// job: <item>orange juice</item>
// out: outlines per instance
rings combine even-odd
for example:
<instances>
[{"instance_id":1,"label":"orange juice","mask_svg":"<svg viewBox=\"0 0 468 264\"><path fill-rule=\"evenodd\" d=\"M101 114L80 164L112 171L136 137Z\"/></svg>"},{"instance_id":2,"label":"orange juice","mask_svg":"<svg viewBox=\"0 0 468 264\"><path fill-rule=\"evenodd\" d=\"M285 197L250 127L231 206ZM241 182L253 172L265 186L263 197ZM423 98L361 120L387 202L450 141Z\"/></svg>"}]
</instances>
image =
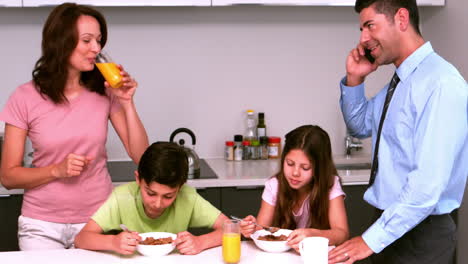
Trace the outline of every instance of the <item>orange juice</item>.
<instances>
[{"instance_id":1,"label":"orange juice","mask_svg":"<svg viewBox=\"0 0 468 264\"><path fill-rule=\"evenodd\" d=\"M122 76L120 74L120 70L115 63L110 62L108 63L96 63L96 65L103 76L112 88L120 88L123 84L122 80Z\"/></svg>"},{"instance_id":2,"label":"orange juice","mask_svg":"<svg viewBox=\"0 0 468 264\"><path fill-rule=\"evenodd\" d=\"M238 263L240 259L241 247L241 243L240 234L238 233L224 233L223 236L222 246L223 258L226 263Z\"/></svg>"}]
</instances>

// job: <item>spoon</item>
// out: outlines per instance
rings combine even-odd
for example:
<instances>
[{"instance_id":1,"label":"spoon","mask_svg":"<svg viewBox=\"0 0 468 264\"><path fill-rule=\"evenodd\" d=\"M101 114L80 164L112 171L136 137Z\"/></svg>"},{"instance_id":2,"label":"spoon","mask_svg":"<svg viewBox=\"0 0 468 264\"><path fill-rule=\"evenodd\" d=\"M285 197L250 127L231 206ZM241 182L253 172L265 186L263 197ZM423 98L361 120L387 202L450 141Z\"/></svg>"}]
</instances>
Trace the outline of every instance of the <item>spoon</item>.
<instances>
[{"instance_id":1,"label":"spoon","mask_svg":"<svg viewBox=\"0 0 468 264\"><path fill-rule=\"evenodd\" d=\"M127 232L132 232L125 226L127 225L121 224L120 225L121 229Z\"/></svg>"},{"instance_id":2,"label":"spoon","mask_svg":"<svg viewBox=\"0 0 468 264\"><path fill-rule=\"evenodd\" d=\"M273 234L273 233L278 232L276 231L280 230L280 228L274 227L265 227L255 222L252 222L252 223L261 228ZM231 215L231 218L234 220L243 221L243 219Z\"/></svg>"}]
</instances>

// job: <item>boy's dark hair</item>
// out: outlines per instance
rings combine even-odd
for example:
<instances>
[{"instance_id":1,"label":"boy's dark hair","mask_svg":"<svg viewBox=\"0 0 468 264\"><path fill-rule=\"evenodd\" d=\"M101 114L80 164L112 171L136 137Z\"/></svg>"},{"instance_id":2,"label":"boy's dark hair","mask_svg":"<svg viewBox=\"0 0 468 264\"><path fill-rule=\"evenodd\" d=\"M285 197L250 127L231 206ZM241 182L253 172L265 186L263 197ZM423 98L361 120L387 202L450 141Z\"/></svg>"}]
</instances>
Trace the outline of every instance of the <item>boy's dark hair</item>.
<instances>
[{"instance_id":1,"label":"boy's dark hair","mask_svg":"<svg viewBox=\"0 0 468 264\"><path fill-rule=\"evenodd\" d=\"M138 171L140 179L145 181L148 185L152 182L156 182L173 188L182 186L187 180L188 174L188 158L183 148L177 144L172 142L156 142L149 146L141 157L138 167Z\"/></svg>"},{"instance_id":2,"label":"boy's dark hair","mask_svg":"<svg viewBox=\"0 0 468 264\"><path fill-rule=\"evenodd\" d=\"M412 26L417 33L417 34L421 36L421 33L419 27L419 14L416 2L416 0L356 0L355 5L355 10L358 14L364 9L370 7L368 6L374 5L376 13L383 14L391 21L394 22L394 17L396 13L400 8L404 8L408 10L410 22Z\"/></svg>"}]
</instances>

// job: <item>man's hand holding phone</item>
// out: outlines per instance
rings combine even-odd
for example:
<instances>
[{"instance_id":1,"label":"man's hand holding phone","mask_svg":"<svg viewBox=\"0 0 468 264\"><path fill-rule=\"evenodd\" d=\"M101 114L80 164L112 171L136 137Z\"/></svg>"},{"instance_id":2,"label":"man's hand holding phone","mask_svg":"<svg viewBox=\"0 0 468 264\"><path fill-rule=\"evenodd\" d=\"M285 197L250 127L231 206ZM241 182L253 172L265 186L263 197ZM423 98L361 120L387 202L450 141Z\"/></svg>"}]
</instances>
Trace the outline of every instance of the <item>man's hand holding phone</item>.
<instances>
[{"instance_id":1,"label":"man's hand holding phone","mask_svg":"<svg viewBox=\"0 0 468 264\"><path fill-rule=\"evenodd\" d=\"M356 86L364 82L366 76L378 68L378 64L375 63L375 60L370 53L370 50L368 50L366 55L366 49L360 43L357 47L351 50L347 58L346 65L347 77L347 81L346 86Z\"/></svg>"}]
</instances>

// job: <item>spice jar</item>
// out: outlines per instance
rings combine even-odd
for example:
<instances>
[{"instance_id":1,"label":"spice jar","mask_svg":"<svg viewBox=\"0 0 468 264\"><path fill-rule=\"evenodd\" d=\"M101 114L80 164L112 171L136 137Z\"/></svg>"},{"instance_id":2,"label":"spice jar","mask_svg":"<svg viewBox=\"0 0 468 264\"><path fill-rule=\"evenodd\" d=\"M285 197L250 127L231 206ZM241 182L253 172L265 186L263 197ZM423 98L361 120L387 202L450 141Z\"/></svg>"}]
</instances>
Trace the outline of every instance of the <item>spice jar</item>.
<instances>
[{"instance_id":1,"label":"spice jar","mask_svg":"<svg viewBox=\"0 0 468 264\"><path fill-rule=\"evenodd\" d=\"M225 146L225 159L228 161L233 161L234 159L234 142L232 141L226 141Z\"/></svg>"},{"instance_id":2,"label":"spice jar","mask_svg":"<svg viewBox=\"0 0 468 264\"><path fill-rule=\"evenodd\" d=\"M260 144L258 140L252 140L251 145L251 159L254 160L260 159L259 152Z\"/></svg>"},{"instance_id":3,"label":"spice jar","mask_svg":"<svg viewBox=\"0 0 468 264\"><path fill-rule=\"evenodd\" d=\"M264 160L268 159L268 137L264 136L260 137L260 144L258 148L259 158L260 159Z\"/></svg>"},{"instance_id":4,"label":"spice jar","mask_svg":"<svg viewBox=\"0 0 468 264\"><path fill-rule=\"evenodd\" d=\"M280 157L281 145L281 138L279 137L269 137L268 140L268 158L274 159Z\"/></svg>"},{"instance_id":5,"label":"spice jar","mask_svg":"<svg viewBox=\"0 0 468 264\"><path fill-rule=\"evenodd\" d=\"M245 139L242 143L243 149L243 160L250 160L252 156L252 150L250 141L246 140Z\"/></svg>"},{"instance_id":6,"label":"spice jar","mask_svg":"<svg viewBox=\"0 0 468 264\"><path fill-rule=\"evenodd\" d=\"M243 149L242 144L243 136L241 135L235 135L234 138L234 160L237 161L242 161L243 155Z\"/></svg>"}]
</instances>

